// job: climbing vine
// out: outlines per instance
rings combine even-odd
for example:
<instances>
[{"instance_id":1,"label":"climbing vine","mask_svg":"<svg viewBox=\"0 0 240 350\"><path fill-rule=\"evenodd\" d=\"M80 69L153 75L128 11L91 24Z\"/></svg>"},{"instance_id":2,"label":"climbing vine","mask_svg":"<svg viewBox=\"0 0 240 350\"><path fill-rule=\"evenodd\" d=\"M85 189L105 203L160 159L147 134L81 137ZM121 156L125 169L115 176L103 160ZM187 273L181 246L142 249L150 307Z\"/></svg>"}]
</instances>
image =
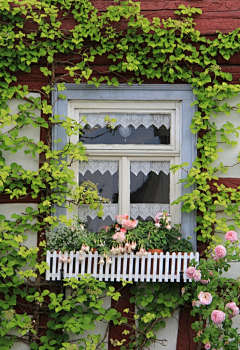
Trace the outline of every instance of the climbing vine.
<instances>
[{"instance_id":1,"label":"climbing vine","mask_svg":"<svg viewBox=\"0 0 240 350\"><path fill-rule=\"evenodd\" d=\"M131 335L126 339L112 339L112 344L121 349L146 349L152 341L164 342L157 339L154 332L165 325L164 318L171 317L180 305L193 300L193 314L199 314L199 320L193 324L199 348L238 349L239 336L232 324L233 319L230 306L226 309L226 304L238 302L239 280L218 277L223 270L227 271L232 260L239 261L239 252L235 242L226 240L227 253L219 256L215 253L216 245L223 247L221 234L240 228L240 189L228 188L218 182L218 174L227 173L229 167L222 163L215 165L223 146L229 151L238 144L239 128L231 122L231 112L240 112L240 105L232 105L230 98L238 96L240 85L232 85L232 75L222 70L217 61L218 55L227 60L240 51L240 36L238 28L229 34L217 33L214 39L206 39L195 27L194 17L201 15L201 10L180 5L175 17L165 20L155 17L151 21L140 13L140 4L131 0L118 2L101 14L89 0L12 0L0 0L0 129L0 193L12 200L29 199L30 204L20 213L13 214L10 219L0 214L1 235L0 240L0 324L0 345L2 350L9 350L16 341L30 345L31 349L47 350L68 349L105 349L109 322L127 326L129 319L136 319L136 325L128 326L123 335ZM54 142L61 144L61 140L52 140L52 128L63 127L68 137L81 134L82 126L68 116L52 115L52 107L57 102L50 99L54 90L62 91L58 98L64 99L65 82L92 84L98 87L102 82L114 87L122 83L135 84L158 82L173 83L178 82L191 84L196 98L197 109L192 120L191 131L199 136L197 141L198 155L190 170L187 164L173 165L172 170L186 169L187 175L181 182L192 190L178 199L176 203L182 202L182 210L189 212L196 210L198 239L204 243L206 248L196 273L195 281L184 289L179 297L179 286L171 284L148 283L144 286L132 286L132 300L139 308L133 316L129 310L122 315L113 308L102 307L104 298L107 294L117 301L121 299L121 294L114 287L87 277L80 280L64 281L69 294L65 296L57 282L46 283L43 276L47 267L45 260L45 241L40 241L37 247L30 247L28 236L40 234L50 225L56 225L60 221L71 224L65 216L55 217L56 206L65 207L70 211L74 205L88 204L102 215L102 200L94 189L76 184L71 164L76 161L87 160L84 147L81 142L74 144L70 141L58 151L53 146ZM38 163L40 167L26 166L20 161L24 154ZM211 316L216 309L229 316L216 323ZM98 322L103 322L106 328L105 335L101 337L96 329ZM224 124L219 127L216 121L221 112L227 116ZM33 128L43 135L39 141L30 136ZM47 328L41 323L44 315L48 315ZM208 305L210 297L203 298L201 292L211 294L212 300ZM231 166L237 166L240 161L240 153ZM13 107L10 101L18 101L18 108ZM95 330L85 338L84 331ZM107 62L107 67L101 68L102 61ZM75 338L69 338L69 333L75 334Z\"/></svg>"}]
</instances>

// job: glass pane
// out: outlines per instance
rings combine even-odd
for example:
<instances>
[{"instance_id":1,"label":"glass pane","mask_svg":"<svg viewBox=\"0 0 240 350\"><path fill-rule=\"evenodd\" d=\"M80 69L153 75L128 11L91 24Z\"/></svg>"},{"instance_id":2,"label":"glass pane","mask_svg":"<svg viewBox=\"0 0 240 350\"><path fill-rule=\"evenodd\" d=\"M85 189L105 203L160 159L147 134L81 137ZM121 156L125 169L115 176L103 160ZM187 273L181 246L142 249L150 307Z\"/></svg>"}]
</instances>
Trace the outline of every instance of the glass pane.
<instances>
[{"instance_id":1,"label":"glass pane","mask_svg":"<svg viewBox=\"0 0 240 350\"><path fill-rule=\"evenodd\" d=\"M131 171L130 176L130 216L135 219L142 220L153 220L157 212L161 211L165 211L169 212L170 207L169 202L169 183L170 179L169 175L170 161L131 161L130 164Z\"/></svg>"},{"instance_id":2,"label":"glass pane","mask_svg":"<svg viewBox=\"0 0 240 350\"><path fill-rule=\"evenodd\" d=\"M146 175L140 172L136 175L131 172L130 177L130 192L131 190L130 197L130 203L169 203L169 174L167 175L161 171L159 174L157 174L151 171Z\"/></svg>"},{"instance_id":3,"label":"glass pane","mask_svg":"<svg viewBox=\"0 0 240 350\"><path fill-rule=\"evenodd\" d=\"M86 175L79 174L79 184L81 184L85 181L90 181L97 185L98 192L100 196L108 199L113 203L118 203L118 197L119 193L118 188L118 181L119 175L118 171L114 174L112 176L108 170L106 173L102 174L98 171L97 171L92 174L89 170L84 174Z\"/></svg>"},{"instance_id":4,"label":"glass pane","mask_svg":"<svg viewBox=\"0 0 240 350\"><path fill-rule=\"evenodd\" d=\"M80 206L79 211L79 217L84 220L88 229L93 232L97 232L100 226L108 225L112 224L115 220L115 215L118 215L119 180L118 161L92 161L90 160L87 164L79 163L80 170L79 177L79 184L83 184L84 181L89 181L97 185L98 194L102 197L110 200L110 204L104 204L104 218L100 220L97 216L97 210L90 210L88 205ZM99 167L99 170L96 170L96 167Z\"/></svg>"},{"instance_id":5,"label":"glass pane","mask_svg":"<svg viewBox=\"0 0 240 350\"><path fill-rule=\"evenodd\" d=\"M91 211L88 206L80 206L79 211L79 218L83 219L86 227L89 231L94 232L98 232L98 231L106 226L110 226L111 225L115 222L115 218L118 214L119 208L118 204L113 204L115 205L109 204L105 204L104 207L104 216L105 217L101 218L96 217L96 211Z\"/></svg>"},{"instance_id":6,"label":"glass pane","mask_svg":"<svg viewBox=\"0 0 240 350\"><path fill-rule=\"evenodd\" d=\"M112 129L105 127L98 127L91 129L86 126L83 130L83 135L80 136L80 140L85 144L154 144L170 144L170 128L168 129L163 125L158 128L156 126L152 125L147 128L141 125L135 129L132 125L126 126L125 129L122 125L118 125L116 128Z\"/></svg>"}]
</instances>

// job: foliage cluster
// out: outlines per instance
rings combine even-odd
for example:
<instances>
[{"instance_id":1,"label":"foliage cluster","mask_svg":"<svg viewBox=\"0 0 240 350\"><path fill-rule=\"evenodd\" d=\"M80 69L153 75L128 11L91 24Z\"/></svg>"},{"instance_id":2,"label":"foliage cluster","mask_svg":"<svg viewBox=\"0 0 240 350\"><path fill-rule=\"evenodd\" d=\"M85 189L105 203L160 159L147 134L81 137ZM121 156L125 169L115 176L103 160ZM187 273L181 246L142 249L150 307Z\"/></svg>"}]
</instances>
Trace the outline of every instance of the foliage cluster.
<instances>
[{"instance_id":1,"label":"foliage cluster","mask_svg":"<svg viewBox=\"0 0 240 350\"><path fill-rule=\"evenodd\" d=\"M229 168L222 163L215 165L220 151L219 141L229 149L236 146L240 127L235 127L229 118L231 111L240 111L239 106L231 105L227 99L239 95L240 85L231 85L232 75L222 70L217 63L217 55L227 60L240 51L239 28L228 34L217 33L215 39L208 39L195 29L194 17L201 14L201 10L180 5L176 13L179 18L163 20L154 16L152 22L140 13L140 4L131 0L118 2L100 14L89 0L0 0L0 96L0 193L14 199L28 199L37 203L26 208L24 212L12 214L11 220L0 214L1 237L0 242L0 346L2 350L9 350L14 342L22 342L37 350L103 349L106 341L98 335L82 336L84 330L92 330L98 321L106 322L106 333L110 320L117 324L126 322L113 308L105 309L102 305L103 292L117 299L121 296L111 287L87 277L80 281L65 281L70 293L64 300L64 293L49 292L55 285L46 284L44 277L46 267L43 242L36 248L28 247L27 237L29 230L36 235L58 221L54 215L56 206L65 207L69 210L75 205L88 204L102 215L102 199L95 190L77 185L71 165L75 162L87 160L82 142L72 143L70 137L81 133L82 126L68 116L52 115L52 106L58 101L51 101L51 92L56 89L64 92L66 82L94 84L97 88L103 82L116 87L123 82L130 84L145 82L154 79L170 83L179 82L192 84L198 108L192 121L191 131L200 135L197 143L198 155L182 183L191 190L175 202L183 204L182 209L189 212L197 209L198 239L211 248L211 242L220 243L221 239L214 234L240 227L239 203L240 191L217 184L218 173L226 173ZM121 349L146 348L151 340L156 340L153 332L164 325L162 318L171 316L178 304L196 297L200 289L214 291L214 307L224 308L221 300L236 300L239 293L239 282L218 278L218 270L228 270L230 260L239 258L238 252L228 246L229 253L225 259L201 261L201 269L212 270L214 277L207 286L197 282L192 284L181 299L178 294L177 287L173 285L148 284L140 289L133 288L133 301L142 306L135 317L141 316L134 333L135 339L129 343L113 340ZM212 307L193 310L203 318L193 326L197 332L201 331L196 339L200 346L211 340L215 347L236 348L238 336L232 325L232 319L228 318L221 328L223 340L216 340L219 327L208 322ZM61 140L51 140L52 130L57 127L63 127L70 141L65 145L61 145ZM39 168L24 167L21 162L21 153L40 161ZM103 74L98 71L97 64L101 56L109 62L108 71ZM37 74L42 74L42 83L30 88L25 83ZM34 128L40 130L44 137L39 141L34 140L28 131ZM221 113L226 114L226 121L220 128L214 120ZM12 99L19 99L18 111L11 110L8 102ZM44 315L49 315L48 330L40 327ZM76 334L78 340L70 341L68 332ZM211 194L209 182L214 184L217 193ZM72 225L66 217L60 216L59 221ZM173 172L187 165L173 165ZM229 219L234 220L234 227L228 224ZM60 151L53 147L55 143L59 145ZM240 162L239 156L233 166ZM63 92L59 98L65 99Z\"/></svg>"}]
</instances>

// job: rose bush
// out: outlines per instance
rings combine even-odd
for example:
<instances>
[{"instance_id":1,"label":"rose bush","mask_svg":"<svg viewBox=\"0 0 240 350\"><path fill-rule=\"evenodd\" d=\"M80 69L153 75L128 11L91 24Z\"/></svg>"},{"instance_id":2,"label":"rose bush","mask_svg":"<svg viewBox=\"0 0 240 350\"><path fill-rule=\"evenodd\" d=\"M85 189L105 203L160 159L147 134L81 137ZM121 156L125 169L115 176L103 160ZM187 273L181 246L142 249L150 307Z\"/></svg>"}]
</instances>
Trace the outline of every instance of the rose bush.
<instances>
[{"instance_id":1,"label":"rose bush","mask_svg":"<svg viewBox=\"0 0 240 350\"><path fill-rule=\"evenodd\" d=\"M195 341L199 343L199 349L202 343L204 349L221 350L219 349L239 350L240 340L237 328L233 328L233 320L239 313L239 305L240 285L239 281L225 277L232 261L240 261L240 252L239 243L236 231L228 231L225 235L226 242L215 245L211 243L206 251L206 258L200 260L198 267L194 264L186 269L185 273L188 278L192 279L192 283L187 286L184 296L185 300L191 300L192 306L191 314L194 316L198 314L199 320L193 323L192 326L196 333ZM201 274L201 279L198 278Z\"/></svg>"}]
</instances>

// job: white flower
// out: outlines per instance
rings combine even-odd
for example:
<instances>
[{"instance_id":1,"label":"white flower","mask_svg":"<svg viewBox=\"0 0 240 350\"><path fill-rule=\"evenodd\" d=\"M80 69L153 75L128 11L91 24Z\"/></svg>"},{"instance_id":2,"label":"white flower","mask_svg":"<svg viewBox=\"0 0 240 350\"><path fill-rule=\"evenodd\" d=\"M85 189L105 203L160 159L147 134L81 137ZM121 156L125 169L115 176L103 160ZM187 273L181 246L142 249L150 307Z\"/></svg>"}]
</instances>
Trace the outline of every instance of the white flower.
<instances>
[{"instance_id":1,"label":"white flower","mask_svg":"<svg viewBox=\"0 0 240 350\"><path fill-rule=\"evenodd\" d=\"M109 257L107 257L106 262L106 264L110 265L111 263L112 265L112 259Z\"/></svg>"},{"instance_id":2,"label":"white flower","mask_svg":"<svg viewBox=\"0 0 240 350\"><path fill-rule=\"evenodd\" d=\"M103 257L101 257L99 263L101 265L103 265L105 262Z\"/></svg>"}]
</instances>

